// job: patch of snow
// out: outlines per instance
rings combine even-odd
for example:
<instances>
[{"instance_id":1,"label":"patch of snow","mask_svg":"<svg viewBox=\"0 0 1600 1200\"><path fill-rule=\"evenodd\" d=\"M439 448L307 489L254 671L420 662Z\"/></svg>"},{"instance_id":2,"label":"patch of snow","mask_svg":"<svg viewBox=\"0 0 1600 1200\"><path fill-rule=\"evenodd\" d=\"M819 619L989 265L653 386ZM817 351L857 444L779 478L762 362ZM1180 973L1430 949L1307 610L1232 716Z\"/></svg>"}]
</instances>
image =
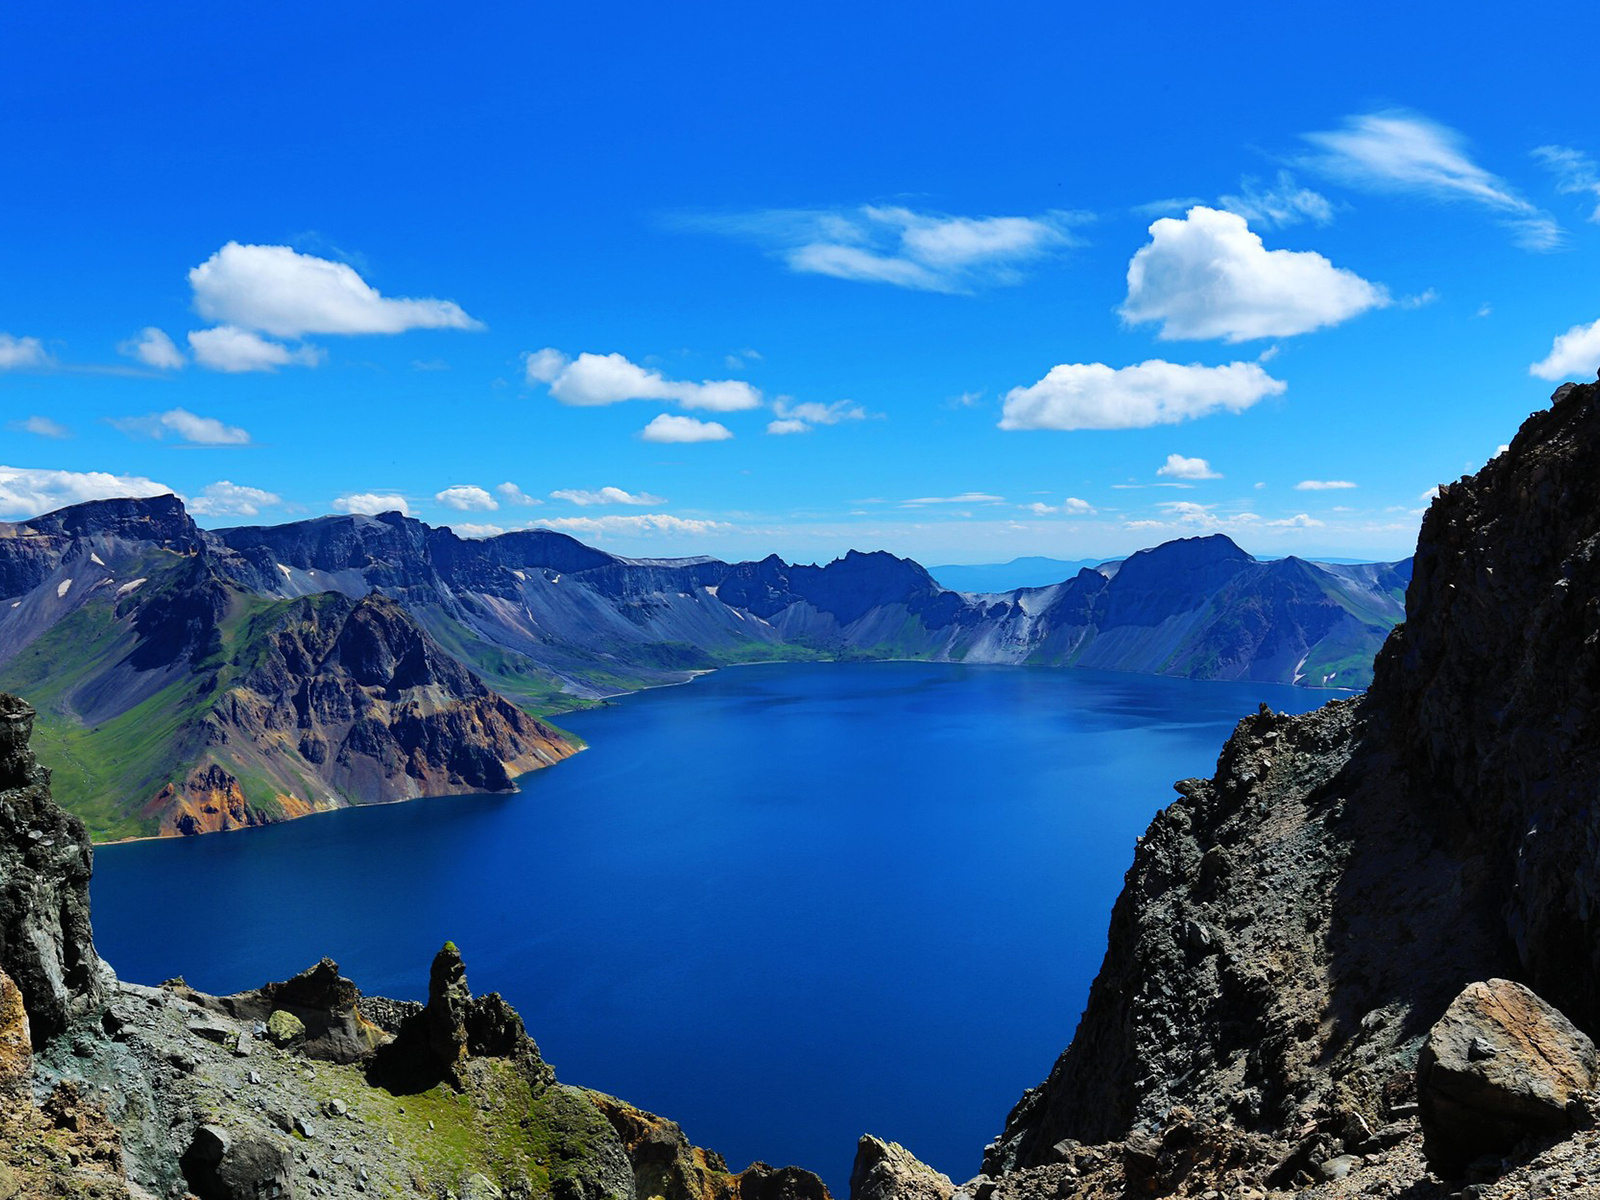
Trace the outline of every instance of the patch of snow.
<instances>
[{"instance_id":1,"label":"patch of snow","mask_svg":"<svg viewBox=\"0 0 1600 1200\"><path fill-rule=\"evenodd\" d=\"M13 602L10 607L14 609L20 606L22 602L19 600Z\"/></svg>"},{"instance_id":2,"label":"patch of snow","mask_svg":"<svg viewBox=\"0 0 1600 1200\"><path fill-rule=\"evenodd\" d=\"M1302 656L1293 669L1293 675L1292 684L1298 684L1303 677L1304 679L1303 668L1309 656L1309 652Z\"/></svg>"},{"instance_id":3,"label":"patch of snow","mask_svg":"<svg viewBox=\"0 0 1600 1200\"><path fill-rule=\"evenodd\" d=\"M126 583L122 585L117 589L116 596L120 597L137 589L146 582L146 578L142 577Z\"/></svg>"},{"instance_id":4,"label":"patch of snow","mask_svg":"<svg viewBox=\"0 0 1600 1200\"><path fill-rule=\"evenodd\" d=\"M279 563L275 564L284 575L286 579L292 578L292 574L291 570L286 564Z\"/></svg>"},{"instance_id":5,"label":"patch of snow","mask_svg":"<svg viewBox=\"0 0 1600 1200\"><path fill-rule=\"evenodd\" d=\"M68 578L59 584L57 590L58 598L64 597L73 584L73 578Z\"/></svg>"},{"instance_id":6,"label":"patch of snow","mask_svg":"<svg viewBox=\"0 0 1600 1200\"><path fill-rule=\"evenodd\" d=\"M106 565L96 552L91 552L90 558L92 562L103 567Z\"/></svg>"},{"instance_id":7,"label":"patch of snow","mask_svg":"<svg viewBox=\"0 0 1600 1200\"><path fill-rule=\"evenodd\" d=\"M718 596L720 585L712 585L706 587L704 590L710 595L714 597Z\"/></svg>"},{"instance_id":8,"label":"patch of snow","mask_svg":"<svg viewBox=\"0 0 1600 1200\"><path fill-rule=\"evenodd\" d=\"M526 581L526 575L524 571L517 569L512 569L511 573L520 581Z\"/></svg>"}]
</instances>

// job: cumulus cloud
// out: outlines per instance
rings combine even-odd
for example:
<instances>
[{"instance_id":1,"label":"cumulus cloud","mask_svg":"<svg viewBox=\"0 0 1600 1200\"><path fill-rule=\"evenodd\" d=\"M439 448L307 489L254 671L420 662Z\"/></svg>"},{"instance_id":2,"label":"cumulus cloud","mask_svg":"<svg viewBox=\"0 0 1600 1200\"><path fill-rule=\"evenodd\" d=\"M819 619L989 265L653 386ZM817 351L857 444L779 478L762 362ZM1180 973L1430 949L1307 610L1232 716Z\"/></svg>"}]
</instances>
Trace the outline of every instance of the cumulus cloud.
<instances>
[{"instance_id":1,"label":"cumulus cloud","mask_svg":"<svg viewBox=\"0 0 1600 1200\"><path fill-rule=\"evenodd\" d=\"M497 511L500 505L489 492L481 487L470 485L456 485L443 489L435 494L435 500L443 506L459 511Z\"/></svg>"},{"instance_id":2,"label":"cumulus cloud","mask_svg":"<svg viewBox=\"0 0 1600 1200\"><path fill-rule=\"evenodd\" d=\"M551 498L566 501L581 506L611 505L650 506L666 504L663 498L647 493L631 493L612 485L593 490L573 489L554 490L550 494Z\"/></svg>"},{"instance_id":3,"label":"cumulus cloud","mask_svg":"<svg viewBox=\"0 0 1600 1200\"><path fill-rule=\"evenodd\" d=\"M185 367L187 360L168 335L158 327L150 326L144 328L138 335L119 344L118 352L157 370L176 370Z\"/></svg>"},{"instance_id":4,"label":"cumulus cloud","mask_svg":"<svg viewBox=\"0 0 1600 1200\"><path fill-rule=\"evenodd\" d=\"M541 504L541 500L527 494L517 484L507 481L496 486L496 491L506 503L521 506L535 506Z\"/></svg>"},{"instance_id":5,"label":"cumulus cloud","mask_svg":"<svg viewBox=\"0 0 1600 1200\"><path fill-rule=\"evenodd\" d=\"M1475 163L1465 149L1465 140L1460 133L1420 115L1402 110L1389 110L1348 118L1343 129L1303 135L1321 152L1305 160L1307 165L1345 182L1371 190L1417 194L1437 199L1467 201L1496 212L1523 248L1546 251L1559 245L1564 234L1557 220L1519 195L1509 183Z\"/></svg>"},{"instance_id":6,"label":"cumulus cloud","mask_svg":"<svg viewBox=\"0 0 1600 1200\"><path fill-rule=\"evenodd\" d=\"M1309 251L1267 250L1242 216L1197 205L1183 219L1163 218L1150 225L1151 242L1135 252L1127 271L1128 295L1119 311L1129 323L1159 322L1162 340L1219 338L1231 342L1296 335L1342 322L1369 309L1390 304L1387 291L1349 271L1335 267L1322 255Z\"/></svg>"},{"instance_id":7,"label":"cumulus cloud","mask_svg":"<svg viewBox=\"0 0 1600 1200\"><path fill-rule=\"evenodd\" d=\"M355 493L340 496L333 503L333 507L336 512L374 515L394 511L406 516L412 516L410 507L402 495L390 493Z\"/></svg>"},{"instance_id":8,"label":"cumulus cloud","mask_svg":"<svg viewBox=\"0 0 1600 1200\"><path fill-rule=\"evenodd\" d=\"M1327 198L1310 189L1299 186L1289 171L1279 171L1275 184L1262 188L1254 178L1242 179L1239 194L1219 196L1218 206L1245 218L1249 222L1269 228L1289 226L1306 220L1318 225L1328 225L1333 219L1333 205Z\"/></svg>"},{"instance_id":9,"label":"cumulus cloud","mask_svg":"<svg viewBox=\"0 0 1600 1200\"><path fill-rule=\"evenodd\" d=\"M348 265L300 253L286 246L240 244L232 240L189 273L195 311L206 320L283 338L298 338L308 334L394 334L417 328L479 329L483 326L451 301L432 299L393 299L384 297Z\"/></svg>"},{"instance_id":10,"label":"cumulus cloud","mask_svg":"<svg viewBox=\"0 0 1600 1200\"><path fill-rule=\"evenodd\" d=\"M245 445L251 442L250 434L242 428L228 425L218 419L197 415L181 407L166 412L140 417L112 419L109 423L130 436L163 439L171 434L192 445L212 446Z\"/></svg>"},{"instance_id":11,"label":"cumulus cloud","mask_svg":"<svg viewBox=\"0 0 1600 1200\"><path fill-rule=\"evenodd\" d=\"M461 537L471 539L479 539L496 536L506 532L505 528L497 524L481 523L458 523L450 525L451 531Z\"/></svg>"},{"instance_id":12,"label":"cumulus cloud","mask_svg":"<svg viewBox=\"0 0 1600 1200\"><path fill-rule=\"evenodd\" d=\"M1177 454L1169 454L1164 465L1157 469L1156 475L1183 480L1209 480L1223 478L1222 474L1213 470L1206 459L1181 456Z\"/></svg>"},{"instance_id":13,"label":"cumulus cloud","mask_svg":"<svg viewBox=\"0 0 1600 1200\"><path fill-rule=\"evenodd\" d=\"M1220 411L1241 412L1267 396L1284 393L1287 384L1270 376L1259 364L1238 362L1216 367L1153 360L1118 369L1099 363L1057 365L1037 384L1012 389L1005 398L1000 428L1008 430L1048 429L1057 430L1138 428L1175 423Z\"/></svg>"},{"instance_id":14,"label":"cumulus cloud","mask_svg":"<svg viewBox=\"0 0 1600 1200\"><path fill-rule=\"evenodd\" d=\"M287 365L316 366L322 361L321 352L310 346L291 348L239 327L224 325L188 333L187 340L196 361L209 369L231 373L262 371L270 372Z\"/></svg>"},{"instance_id":15,"label":"cumulus cloud","mask_svg":"<svg viewBox=\"0 0 1600 1200\"><path fill-rule=\"evenodd\" d=\"M1351 481L1341 480L1302 480L1295 485L1295 490L1310 491L1343 490L1356 488L1357 484Z\"/></svg>"},{"instance_id":16,"label":"cumulus cloud","mask_svg":"<svg viewBox=\"0 0 1600 1200\"><path fill-rule=\"evenodd\" d=\"M1556 380L1572 376L1585 378L1600 369L1600 319L1592 323L1576 325L1554 339L1550 352L1544 359L1530 365L1529 371L1533 376L1548 380Z\"/></svg>"},{"instance_id":17,"label":"cumulus cloud","mask_svg":"<svg viewBox=\"0 0 1600 1200\"><path fill-rule=\"evenodd\" d=\"M206 485L200 495L188 501L187 506L191 513L203 516L234 516L257 517L263 508L281 505L281 497L263 489L236 484L225 480Z\"/></svg>"},{"instance_id":18,"label":"cumulus cloud","mask_svg":"<svg viewBox=\"0 0 1600 1200\"><path fill-rule=\"evenodd\" d=\"M1532 153L1536 159L1556 176L1557 190L1563 194L1588 194L1600 201L1600 167L1587 155L1572 148L1556 145L1537 147ZM1600 203L1587 218L1592 222L1600 222Z\"/></svg>"},{"instance_id":19,"label":"cumulus cloud","mask_svg":"<svg viewBox=\"0 0 1600 1200\"><path fill-rule=\"evenodd\" d=\"M26 418L8 422L8 428L18 432L24 432L43 437L60 440L72 437L72 431L67 427L47 417L40 415L32 415Z\"/></svg>"},{"instance_id":20,"label":"cumulus cloud","mask_svg":"<svg viewBox=\"0 0 1600 1200\"><path fill-rule=\"evenodd\" d=\"M766 433L773 435L791 435L809 432L812 427L802 420L791 418L778 418L769 422L766 427Z\"/></svg>"},{"instance_id":21,"label":"cumulus cloud","mask_svg":"<svg viewBox=\"0 0 1600 1200\"><path fill-rule=\"evenodd\" d=\"M680 518L669 514L652 514L557 518L540 520L538 525L566 532L601 536L614 533L637 534L705 534L729 528L728 523L712 520Z\"/></svg>"},{"instance_id":22,"label":"cumulus cloud","mask_svg":"<svg viewBox=\"0 0 1600 1200\"><path fill-rule=\"evenodd\" d=\"M698 383L669 380L654 370L639 366L617 352L602 355L585 352L570 361L559 351L547 348L524 356L527 381L548 385L551 396L564 404L576 406L600 406L631 400L672 400L687 408L723 412L746 410L761 406L761 391L739 380L709 380Z\"/></svg>"},{"instance_id":23,"label":"cumulus cloud","mask_svg":"<svg viewBox=\"0 0 1600 1200\"><path fill-rule=\"evenodd\" d=\"M728 216L691 216L680 219L680 224L755 241L795 271L934 292L965 292L988 286L1020 282L1027 265L1078 243L1072 228L1087 219L1083 214L1055 210L1036 216L971 217L919 212L904 207L867 205L854 208L806 210L772 210Z\"/></svg>"},{"instance_id":24,"label":"cumulus cloud","mask_svg":"<svg viewBox=\"0 0 1600 1200\"><path fill-rule=\"evenodd\" d=\"M34 516L70 505L98 499L129 497L151 497L173 493L171 486L142 477L94 471L88 472L0 466L0 514L15 516Z\"/></svg>"},{"instance_id":25,"label":"cumulus cloud","mask_svg":"<svg viewBox=\"0 0 1600 1200\"><path fill-rule=\"evenodd\" d=\"M21 369L48 365L49 359L40 340L35 337L17 337L5 332L0 332L0 370Z\"/></svg>"},{"instance_id":26,"label":"cumulus cloud","mask_svg":"<svg viewBox=\"0 0 1600 1200\"><path fill-rule=\"evenodd\" d=\"M656 443L691 443L729 440L735 435L719 422L703 421L694 418L661 413L638 434L643 440Z\"/></svg>"}]
</instances>

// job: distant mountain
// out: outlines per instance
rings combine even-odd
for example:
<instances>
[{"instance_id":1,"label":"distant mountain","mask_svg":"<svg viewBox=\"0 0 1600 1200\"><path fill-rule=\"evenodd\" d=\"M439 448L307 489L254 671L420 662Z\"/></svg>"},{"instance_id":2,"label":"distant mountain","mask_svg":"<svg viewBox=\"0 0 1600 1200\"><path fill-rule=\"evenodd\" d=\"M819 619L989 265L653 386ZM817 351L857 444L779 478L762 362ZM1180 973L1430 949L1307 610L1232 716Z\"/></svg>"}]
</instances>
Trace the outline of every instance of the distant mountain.
<instances>
[{"instance_id":1,"label":"distant mountain","mask_svg":"<svg viewBox=\"0 0 1600 1200\"><path fill-rule=\"evenodd\" d=\"M1072 578L1081 570L1095 567L1112 560L1095 559L1061 560L1039 556L1017 557L1004 564L949 565L928 567L929 574L943 586L955 591L991 593L1006 592L1021 588L1049 586Z\"/></svg>"},{"instance_id":2,"label":"distant mountain","mask_svg":"<svg viewBox=\"0 0 1600 1200\"><path fill-rule=\"evenodd\" d=\"M1410 565L1257 561L1224 536L1178 540L1044 586L981 594L945 589L919 564L887 553L851 553L827 565L617 557L545 529L470 540L400 515L328 517L276 526L201 531L172 497L87 503L0 529L0 684L36 705L43 760L70 768L57 783L63 799L100 837L202 831L270 821L337 805L509 786L512 775L572 753L572 740L536 719L605 695L688 678L693 671L747 661L891 658L1090 667L1210 679L1250 679L1320 686L1364 687L1375 650L1400 616Z\"/></svg>"}]
</instances>

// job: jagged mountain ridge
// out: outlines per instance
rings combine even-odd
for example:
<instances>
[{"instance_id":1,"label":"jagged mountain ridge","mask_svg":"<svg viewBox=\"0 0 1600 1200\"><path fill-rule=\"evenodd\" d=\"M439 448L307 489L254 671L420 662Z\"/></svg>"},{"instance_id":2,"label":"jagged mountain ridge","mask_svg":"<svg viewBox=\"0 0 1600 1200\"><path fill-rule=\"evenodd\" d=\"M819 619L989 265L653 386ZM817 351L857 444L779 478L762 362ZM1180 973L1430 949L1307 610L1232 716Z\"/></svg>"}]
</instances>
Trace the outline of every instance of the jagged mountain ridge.
<instances>
[{"instance_id":1,"label":"jagged mountain ridge","mask_svg":"<svg viewBox=\"0 0 1600 1200\"><path fill-rule=\"evenodd\" d=\"M573 744L521 712L553 713L590 698L688 678L692 671L757 659L894 658L1090 667L1188 676L1360 686L1372 652L1397 616L1407 563L1332 568L1293 559L1259 563L1223 536L1172 542L1052 586L984 596L942 589L919 564L884 553L852 552L829 565L620 558L543 529L472 541L391 512L203 532L170 496L83 504L0 529L0 681L38 704L43 752L74 768L64 799L100 836L207 831L278 820L346 803L507 786L511 775L569 754ZM408 691L390 681L357 679L330 649L347 645L334 627L348 621L381 629L399 663L402 642L433 665Z\"/></svg>"}]
</instances>

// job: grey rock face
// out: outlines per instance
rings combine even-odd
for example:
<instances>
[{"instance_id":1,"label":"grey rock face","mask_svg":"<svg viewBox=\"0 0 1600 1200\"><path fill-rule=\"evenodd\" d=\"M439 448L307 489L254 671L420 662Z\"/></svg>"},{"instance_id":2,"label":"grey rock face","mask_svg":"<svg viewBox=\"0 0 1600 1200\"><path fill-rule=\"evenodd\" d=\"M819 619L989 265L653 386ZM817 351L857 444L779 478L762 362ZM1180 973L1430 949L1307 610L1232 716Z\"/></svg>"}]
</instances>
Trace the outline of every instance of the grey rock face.
<instances>
[{"instance_id":1,"label":"grey rock face","mask_svg":"<svg viewBox=\"0 0 1600 1200\"><path fill-rule=\"evenodd\" d=\"M863 1135L859 1141L850 1181L850 1200L951 1200L955 1185L948 1177L923 1163L898 1143L884 1141L871 1135Z\"/></svg>"},{"instance_id":2,"label":"grey rock face","mask_svg":"<svg viewBox=\"0 0 1600 1200\"><path fill-rule=\"evenodd\" d=\"M0 967L20 988L36 1047L66 1028L72 1014L90 1009L102 994L104 971L94 950L90 925L88 885L92 869L92 853L82 823L59 809L50 797L48 772L39 766L28 744L34 717L32 708L14 696L0 695Z\"/></svg>"},{"instance_id":3,"label":"grey rock face","mask_svg":"<svg viewBox=\"0 0 1600 1200\"><path fill-rule=\"evenodd\" d=\"M1563 1135L1574 1128L1568 1109L1577 1092L1594 1087L1600 1060L1594 1042L1560 1013L1523 985L1500 979L1470 984L1453 1002L1430 1031L1418 1061L1418 1095L1428 1158L1443 1175L1457 1176L1477 1157L1508 1152L1527 1136Z\"/></svg>"}]
</instances>

